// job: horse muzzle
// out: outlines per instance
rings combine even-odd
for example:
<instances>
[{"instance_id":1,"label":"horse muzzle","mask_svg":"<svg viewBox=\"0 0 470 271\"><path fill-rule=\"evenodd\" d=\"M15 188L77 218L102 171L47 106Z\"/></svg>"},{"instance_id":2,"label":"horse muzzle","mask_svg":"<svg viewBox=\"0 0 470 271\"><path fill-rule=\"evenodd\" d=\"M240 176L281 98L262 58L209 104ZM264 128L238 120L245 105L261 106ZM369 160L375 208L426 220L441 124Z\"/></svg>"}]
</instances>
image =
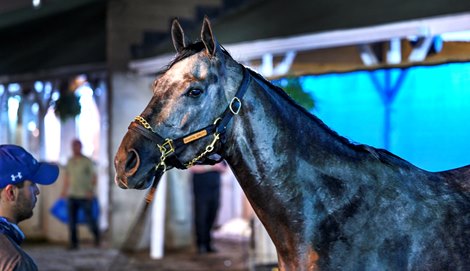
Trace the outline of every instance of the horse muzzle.
<instances>
[{"instance_id":1,"label":"horse muzzle","mask_svg":"<svg viewBox=\"0 0 470 271\"><path fill-rule=\"evenodd\" d=\"M120 148L116 155L114 163L115 169L116 169L115 184L121 188L126 189L138 189L140 190L145 189L152 185L155 181L159 181L164 172L161 168L156 168L150 163L142 163L139 153L133 148L128 149L124 148Z\"/></svg>"},{"instance_id":2,"label":"horse muzzle","mask_svg":"<svg viewBox=\"0 0 470 271\"><path fill-rule=\"evenodd\" d=\"M138 177L121 177L118 175L116 175L114 180L116 185L123 189L132 189L143 190L149 188L153 183L156 188L156 186L159 182L164 172L163 170L157 170L151 174L147 174L146 176Z\"/></svg>"}]
</instances>

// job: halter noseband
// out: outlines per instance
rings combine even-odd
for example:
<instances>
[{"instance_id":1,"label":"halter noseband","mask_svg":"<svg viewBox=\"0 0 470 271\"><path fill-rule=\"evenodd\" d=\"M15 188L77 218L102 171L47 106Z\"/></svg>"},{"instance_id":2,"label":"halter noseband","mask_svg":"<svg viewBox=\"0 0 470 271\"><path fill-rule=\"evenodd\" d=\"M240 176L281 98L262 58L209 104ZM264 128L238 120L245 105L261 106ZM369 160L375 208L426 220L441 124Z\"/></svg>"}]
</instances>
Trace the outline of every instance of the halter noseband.
<instances>
[{"instance_id":1,"label":"halter noseband","mask_svg":"<svg viewBox=\"0 0 470 271\"><path fill-rule=\"evenodd\" d=\"M221 116L216 119L213 124L207 126L201 129L176 139L164 138L158 134L142 116L137 116L128 128L133 130L139 133L148 139L156 143L161 154L159 163L155 167L156 171L160 168L164 172L173 167L181 169L186 169L192 166L197 162L204 158L213 164L220 162L221 160L208 159L207 155L213 152L216 142L222 138L226 131L227 126L233 116L238 114L242 105L241 100L246 91L251 80L251 77L248 70L242 66L243 72L243 80L237 92L226 109ZM214 137L210 144L206 146L204 151L187 163L182 162L177 155L181 154L187 144L203 138L213 133Z\"/></svg>"}]
</instances>

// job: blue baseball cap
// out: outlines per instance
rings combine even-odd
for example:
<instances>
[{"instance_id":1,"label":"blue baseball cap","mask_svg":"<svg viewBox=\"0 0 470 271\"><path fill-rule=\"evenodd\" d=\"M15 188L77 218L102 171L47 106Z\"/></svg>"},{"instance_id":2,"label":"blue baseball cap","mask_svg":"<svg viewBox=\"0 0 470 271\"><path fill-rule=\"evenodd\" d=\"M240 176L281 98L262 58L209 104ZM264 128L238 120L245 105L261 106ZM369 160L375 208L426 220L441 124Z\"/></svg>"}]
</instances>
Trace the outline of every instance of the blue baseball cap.
<instances>
[{"instance_id":1,"label":"blue baseball cap","mask_svg":"<svg viewBox=\"0 0 470 271\"><path fill-rule=\"evenodd\" d=\"M23 148L19 146L6 144L7 145L0 145L0 190L10 184L17 184L27 180L31 181L31 182L43 185L48 185L54 183L58 177L59 173L59 168L56 164L44 162L39 162L28 152Z\"/></svg>"}]
</instances>

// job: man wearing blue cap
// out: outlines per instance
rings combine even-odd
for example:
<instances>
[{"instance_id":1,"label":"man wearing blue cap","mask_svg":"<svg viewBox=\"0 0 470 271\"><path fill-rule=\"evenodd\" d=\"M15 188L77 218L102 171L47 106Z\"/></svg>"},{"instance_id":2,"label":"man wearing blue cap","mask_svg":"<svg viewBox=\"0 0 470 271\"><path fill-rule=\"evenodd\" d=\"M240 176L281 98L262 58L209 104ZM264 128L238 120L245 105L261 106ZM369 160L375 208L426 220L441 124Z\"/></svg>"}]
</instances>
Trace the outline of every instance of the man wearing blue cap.
<instances>
[{"instance_id":1,"label":"man wearing blue cap","mask_svg":"<svg viewBox=\"0 0 470 271\"><path fill-rule=\"evenodd\" d=\"M31 217L37 200L37 196L40 192L37 184L48 185L55 182L59 173L59 169L57 165L44 162L39 162L29 153L21 147L14 145L0 145L0 270L4 271L33 270L38 270L36 265L30 256L25 253L20 246L25 237L23 233L17 225L20 222Z\"/></svg>"}]
</instances>

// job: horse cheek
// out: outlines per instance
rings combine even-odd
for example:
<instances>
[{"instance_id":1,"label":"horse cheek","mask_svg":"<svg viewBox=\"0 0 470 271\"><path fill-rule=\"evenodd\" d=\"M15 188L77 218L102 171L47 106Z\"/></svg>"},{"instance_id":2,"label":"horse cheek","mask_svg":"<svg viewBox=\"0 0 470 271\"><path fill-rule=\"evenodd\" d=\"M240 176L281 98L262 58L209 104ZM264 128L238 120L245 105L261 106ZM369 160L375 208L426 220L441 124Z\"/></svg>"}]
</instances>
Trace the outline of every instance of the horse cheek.
<instances>
[{"instance_id":1,"label":"horse cheek","mask_svg":"<svg viewBox=\"0 0 470 271\"><path fill-rule=\"evenodd\" d=\"M179 126L182 127L187 123L189 117L189 113L186 113L182 118Z\"/></svg>"}]
</instances>

